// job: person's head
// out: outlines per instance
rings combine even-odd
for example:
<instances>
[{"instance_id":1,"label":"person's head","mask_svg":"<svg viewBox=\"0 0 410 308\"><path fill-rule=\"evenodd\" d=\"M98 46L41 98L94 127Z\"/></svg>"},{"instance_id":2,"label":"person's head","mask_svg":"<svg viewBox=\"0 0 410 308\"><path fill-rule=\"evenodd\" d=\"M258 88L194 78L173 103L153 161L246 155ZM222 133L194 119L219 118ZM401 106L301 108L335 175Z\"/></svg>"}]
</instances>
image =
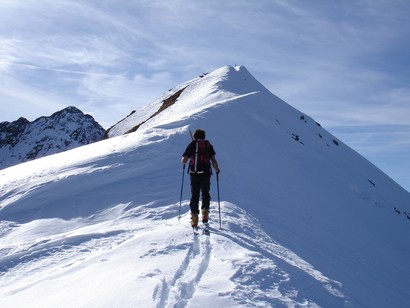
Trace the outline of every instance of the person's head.
<instances>
[{"instance_id":1,"label":"person's head","mask_svg":"<svg viewBox=\"0 0 410 308\"><path fill-rule=\"evenodd\" d=\"M205 139L205 137L206 135L204 130L200 129L196 129L193 135L194 139Z\"/></svg>"}]
</instances>

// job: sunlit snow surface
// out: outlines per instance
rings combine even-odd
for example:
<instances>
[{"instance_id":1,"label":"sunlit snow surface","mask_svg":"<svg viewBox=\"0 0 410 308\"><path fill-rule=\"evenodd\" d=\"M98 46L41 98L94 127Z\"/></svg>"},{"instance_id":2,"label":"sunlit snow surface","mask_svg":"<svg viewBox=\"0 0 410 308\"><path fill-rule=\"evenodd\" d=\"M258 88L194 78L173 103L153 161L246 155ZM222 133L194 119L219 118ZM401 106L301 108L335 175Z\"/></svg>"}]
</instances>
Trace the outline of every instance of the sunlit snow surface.
<instances>
[{"instance_id":1,"label":"sunlit snow surface","mask_svg":"<svg viewBox=\"0 0 410 308\"><path fill-rule=\"evenodd\" d=\"M291 107L270 93L242 67L224 67L202 78L195 79L175 88L174 91L187 86L176 103L141 126L137 132L117 137L0 171L0 307L335 307L406 307L410 301L410 270L407 264L410 259L410 220L403 214L410 212L410 195L380 171L329 133L312 119ZM211 235L194 236L189 224L189 176L185 173L181 217L179 198L183 174L180 157L190 139L188 131L202 126L215 147L221 170L219 185L222 231L219 227L216 177L212 176ZM159 101L150 104L137 122L158 110ZM117 126L115 132L130 128Z\"/></svg>"}]
</instances>

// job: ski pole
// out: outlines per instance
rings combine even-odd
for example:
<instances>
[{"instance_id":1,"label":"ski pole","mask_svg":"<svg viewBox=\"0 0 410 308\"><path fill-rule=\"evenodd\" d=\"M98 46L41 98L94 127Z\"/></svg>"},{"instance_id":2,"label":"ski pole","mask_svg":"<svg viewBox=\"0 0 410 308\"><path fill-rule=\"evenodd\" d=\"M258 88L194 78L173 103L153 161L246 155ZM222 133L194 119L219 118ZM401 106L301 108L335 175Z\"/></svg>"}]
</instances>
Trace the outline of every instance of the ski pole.
<instances>
[{"instance_id":1,"label":"ski pole","mask_svg":"<svg viewBox=\"0 0 410 308\"><path fill-rule=\"evenodd\" d=\"M180 220L181 216L181 206L182 202L183 188L184 180L185 168L185 164L183 164L182 179L181 187L180 200L179 211L178 220Z\"/></svg>"},{"instance_id":2,"label":"ski pole","mask_svg":"<svg viewBox=\"0 0 410 308\"><path fill-rule=\"evenodd\" d=\"M219 218L220 230L222 230L221 223L221 215L220 200L219 184L219 173L216 173L217 179L217 186L218 198L218 202Z\"/></svg>"}]
</instances>

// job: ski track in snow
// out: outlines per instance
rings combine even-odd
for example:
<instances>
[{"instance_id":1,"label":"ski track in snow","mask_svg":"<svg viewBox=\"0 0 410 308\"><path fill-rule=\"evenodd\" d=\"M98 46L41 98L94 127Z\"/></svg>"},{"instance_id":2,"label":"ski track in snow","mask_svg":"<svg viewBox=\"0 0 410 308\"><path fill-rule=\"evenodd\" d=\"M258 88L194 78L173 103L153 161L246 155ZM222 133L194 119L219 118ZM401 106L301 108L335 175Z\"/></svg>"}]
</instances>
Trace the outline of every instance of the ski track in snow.
<instances>
[{"instance_id":1,"label":"ski track in snow","mask_svg":"<svg viewBox=\"0 0 410 308\"><path fill-rule=\"evenodd\" d=\"M172 278L168 283L164 277L160 285L155 288L153 296L154 300L160 292L159 302L156 307L158 308L171 307L181 308L187 306L195 291L196 286L200 282L201 278L208 268L212 249L210 241L210 236L204 235L201 236L193 235L193 242L190 246L185 257Z\"/></svg>"}]
</instances>

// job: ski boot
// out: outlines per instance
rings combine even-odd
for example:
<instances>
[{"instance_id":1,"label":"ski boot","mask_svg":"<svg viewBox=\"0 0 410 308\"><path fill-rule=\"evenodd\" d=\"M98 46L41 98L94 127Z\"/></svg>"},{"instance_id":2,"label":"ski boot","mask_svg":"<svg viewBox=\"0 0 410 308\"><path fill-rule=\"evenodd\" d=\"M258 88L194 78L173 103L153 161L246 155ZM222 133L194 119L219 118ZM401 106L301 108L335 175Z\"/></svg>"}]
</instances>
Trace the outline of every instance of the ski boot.
<instances>
[{"instance_id":1,"label":"ski boot","mask_svg":"<svg viewBox=\"0 0 410 308\"><path fill-rule=\"evenodd\" d=\"M198 214L193 214L192 212L191 217L191 224L192 228L197 229L198 227L198 221L199 219Z\"/></svg>"},{"instance_id":2,"label":"ski boot","mask_svg":"<svg viewBox=\"0 0 410 308\"><path fill-rule=\"evenodd\" d=\"M206 224L208 223L209 211L208 209L204 209L203 207L202 212L202 221L205 225Z\"/></svg>"}]
</instances>

